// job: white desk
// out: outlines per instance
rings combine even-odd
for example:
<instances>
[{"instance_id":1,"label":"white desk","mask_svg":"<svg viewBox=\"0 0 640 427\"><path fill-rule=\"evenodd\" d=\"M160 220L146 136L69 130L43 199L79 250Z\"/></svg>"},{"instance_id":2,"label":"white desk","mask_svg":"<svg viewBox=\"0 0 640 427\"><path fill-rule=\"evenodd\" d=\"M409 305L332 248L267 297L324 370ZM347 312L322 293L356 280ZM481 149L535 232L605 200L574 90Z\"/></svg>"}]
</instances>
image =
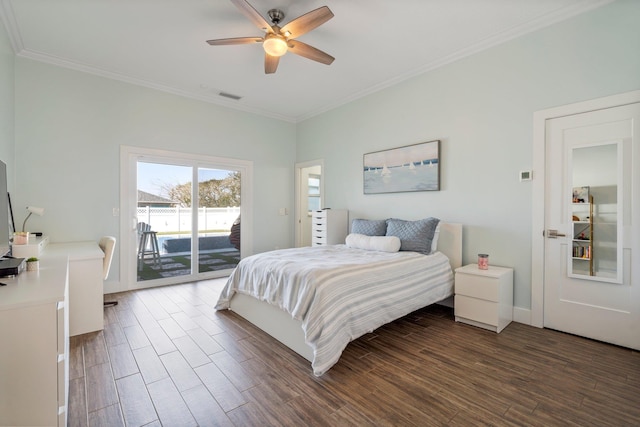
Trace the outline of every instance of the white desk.
<instances>
[{"instance_id":1,"label":"white desk","mask_svg":"<svg viewBox=\"0 0 640 427\"><path fill-rule=\"evenodd\" d=\"M40 255L41 259L45 260L51 257L67 257L69 266L69 328L70 336L78 335L103 329L104 325L103 310L103 264L104 254L96 242L92 241L85 242L57 243L49 243Z\"/></svg>"},{"instance_id":2,"label":"white desk","mask_svg":"<svg viewBox=\"0 0 640 427\"><path fill-rule=\"evenodd\" d=\"M14 278L0 278L0 282L8 285L0 287L0 426L66 426L67 416L69 353L68 314L68 268L67 257L50 256L41 260L39 271L23 272Z\"/></svg>"}]
</instances>

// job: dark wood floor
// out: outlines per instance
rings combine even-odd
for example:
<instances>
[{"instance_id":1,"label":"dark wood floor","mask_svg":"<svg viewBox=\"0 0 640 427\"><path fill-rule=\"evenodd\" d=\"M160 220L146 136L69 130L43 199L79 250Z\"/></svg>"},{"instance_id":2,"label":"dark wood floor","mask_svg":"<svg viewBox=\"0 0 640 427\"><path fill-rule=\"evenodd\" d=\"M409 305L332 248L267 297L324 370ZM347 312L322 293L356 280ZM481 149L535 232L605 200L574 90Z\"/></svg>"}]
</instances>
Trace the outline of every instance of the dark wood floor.
<instances>
[{"instance_id":1,"label":"dark wood floor","mask_svg":"<svg viewBox=\"0 0 640 427\"><path fill-rule=\"evenodd\" d=\"M437 305L423 309L350 343L337 365L319 379L313 376L308 362L228 310L217 313L213 308L224 279L115 294L120 305L105 309L105 331L71 338L69 426L225 426L367 426L467 426L474 425L511 426L640 426L640 353L554 331L513 323L499 334L454 322L451 310Z\"/></svg>"}]
</instances>

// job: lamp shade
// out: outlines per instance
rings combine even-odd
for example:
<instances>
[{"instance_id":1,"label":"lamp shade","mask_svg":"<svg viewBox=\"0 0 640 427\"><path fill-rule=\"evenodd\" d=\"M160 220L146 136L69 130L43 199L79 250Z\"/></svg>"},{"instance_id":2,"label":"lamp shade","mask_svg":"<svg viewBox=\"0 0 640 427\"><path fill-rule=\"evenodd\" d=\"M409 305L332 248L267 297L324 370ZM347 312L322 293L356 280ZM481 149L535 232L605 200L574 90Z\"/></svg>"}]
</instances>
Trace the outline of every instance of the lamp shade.
<instances>
[{"instance_id":1,"label":"lamp shade","mask_svg":"<svg viewBox=\"0 0 640 427\"><path fill-rule=\"evenodd\" d=\"M44 212L44 209L39 207L29 206L27 206L27 210L30 214L31 213L35 214L39 216L43 216Z\"/></svg>"},{"instance_id":2,"label":"lamp shade","mask_svg":"<svg viewBox=\"0 0 640 427\"><path fill-rule=\"evenodd\" d=\"M43 208L31 206L27 206L27 208L26 208L29 213L25 219L23 223L22 230L24 233L27 221L33 213L39 216L43 216L44 212Z\"/></svg>"},{"instance_id":3,"label":"lamp shade","mask_svg":"<svg viewBox=\"0 0 640 427\"><path fill-rule=\"evenodd\" d=\"M287 44L283 37L275 34L268 35L263 43L263 47L266 53L272 56L279 57L283 55L287 52L288 48Z\"/></svg>"}]
</instances>

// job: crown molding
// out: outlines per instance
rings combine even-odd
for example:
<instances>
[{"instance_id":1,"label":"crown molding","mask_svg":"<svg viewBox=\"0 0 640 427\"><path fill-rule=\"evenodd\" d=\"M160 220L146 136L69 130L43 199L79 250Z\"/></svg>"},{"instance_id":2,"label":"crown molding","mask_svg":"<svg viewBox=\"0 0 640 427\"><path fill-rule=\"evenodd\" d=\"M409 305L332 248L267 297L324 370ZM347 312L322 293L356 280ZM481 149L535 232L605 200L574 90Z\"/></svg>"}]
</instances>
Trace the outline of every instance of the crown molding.
<instances>
[{"instance_id":1,"label":"crown molding","mask_svg":"<svg viewBox=\"0 0 640 427\"><path fill-rule=\"evenodd\" d=\"M13 50L16 55L24 49L24 45L22 39L12 6L10 1L6 0L0 0L0 16L5 27Z\"/></svg>"}]
</instances>

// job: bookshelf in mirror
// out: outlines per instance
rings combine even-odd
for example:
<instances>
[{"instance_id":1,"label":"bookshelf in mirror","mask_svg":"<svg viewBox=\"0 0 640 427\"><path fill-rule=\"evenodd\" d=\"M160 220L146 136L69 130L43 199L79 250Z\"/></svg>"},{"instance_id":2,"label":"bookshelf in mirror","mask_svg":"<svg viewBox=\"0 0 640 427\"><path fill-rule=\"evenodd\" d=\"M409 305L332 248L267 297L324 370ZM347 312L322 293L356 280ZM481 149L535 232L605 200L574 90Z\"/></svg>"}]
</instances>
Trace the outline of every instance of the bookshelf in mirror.
<instances>
[{"instance_id":1,"label":"bookshelf in mirror","mask_svg":"<svg viewBox=\"0 0 640 427\"><path fill-rule=\"evenodd\" d=\"M594 276L593 263L593 240L594 236L593 217L593 196L589 196L586 202L572 202L572 270L574 274L580 274Z\"/></svg>"}]
</instances>

